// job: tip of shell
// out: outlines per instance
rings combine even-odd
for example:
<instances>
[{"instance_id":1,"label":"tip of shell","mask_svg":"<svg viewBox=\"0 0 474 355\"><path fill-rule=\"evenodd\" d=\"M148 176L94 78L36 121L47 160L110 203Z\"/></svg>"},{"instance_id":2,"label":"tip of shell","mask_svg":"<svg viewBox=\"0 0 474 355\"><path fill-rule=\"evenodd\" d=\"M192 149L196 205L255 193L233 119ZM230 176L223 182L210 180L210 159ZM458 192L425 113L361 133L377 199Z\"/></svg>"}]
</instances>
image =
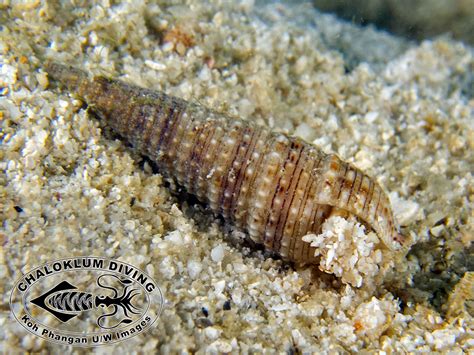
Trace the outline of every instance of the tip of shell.
<instances>
[{"instance_id":1,"label":"tip of shell","mask_svg":"<svg viewBox=\"0 0 474 355\"><path fill-rule=\"evenodd\" d=\"M80 84L83 80L87 79L87 74L81 70L74 67L58 63L56 62L48 61L44 64L43 68L50 78L57 81L72 90L75 90Z\"/></svg>"}]
</instances>

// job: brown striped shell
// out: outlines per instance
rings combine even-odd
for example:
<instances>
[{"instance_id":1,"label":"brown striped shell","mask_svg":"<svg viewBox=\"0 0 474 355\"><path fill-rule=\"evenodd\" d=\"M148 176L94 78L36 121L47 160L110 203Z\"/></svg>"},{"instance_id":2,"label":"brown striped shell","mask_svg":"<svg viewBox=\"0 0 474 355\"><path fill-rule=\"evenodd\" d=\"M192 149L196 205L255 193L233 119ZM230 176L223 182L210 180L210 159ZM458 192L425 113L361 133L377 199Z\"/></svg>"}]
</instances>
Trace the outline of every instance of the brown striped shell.
<instances>
[{"instance_id":1,"label":"brown striped shell","mask_svg":"<svg viewBox=\"0 0 474 355\"><path fill-rule=\"evenodd\" d=\"M393 250L399 249L404 241L396 228L389 201L379 184L356 168L333 154L326 154L316 147L298 138L272 132L267 128L242 120L223 115L199 105L155 91L144 89L99 76L90 78L80 70L58 64L49 64L46 69L50 77L58 80L82 98L107 121L114 130L157 164L161 172L173 178L201 201L210 205L211 209L249 234L254 241L277 253L287 260L310 263L317 262L313 248L301 238L308 233L320 233L323 222L331 215L354 215L358 220L374 230L383 241L386 246Z\"/></svg>"}]
</instances>

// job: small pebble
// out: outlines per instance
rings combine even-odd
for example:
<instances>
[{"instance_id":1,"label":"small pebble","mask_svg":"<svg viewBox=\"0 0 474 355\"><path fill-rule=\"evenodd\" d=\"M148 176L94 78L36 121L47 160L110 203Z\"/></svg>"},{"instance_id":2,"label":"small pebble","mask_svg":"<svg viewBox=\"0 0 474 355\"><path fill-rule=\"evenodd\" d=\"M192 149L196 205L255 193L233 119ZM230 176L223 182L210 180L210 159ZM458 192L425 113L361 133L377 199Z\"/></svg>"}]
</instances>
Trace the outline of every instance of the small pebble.
<instances>
[{"instance_id":1,"label":"small pebble","mask_svg":"<svg viewBox=\"0 0 474 355\"><path fill-rule=\"evenodd\" d=\"M211 250L211 257L213 261L217 263L222 261L222 260L224 256L224 247L221 245L219 245L217 246Z\"/></svg>"},{"instance_id":2,"label":"small pebble","mask_svg":"<svg viewBox=\"0 0 474 355\"><path fill-rule=\"evenodd\" d=\"M231 310L231 305L230 300L226 300L228 301L225 301L223 306L223 310L228 311L226 310Z\"/></svg>"}]
</instances>

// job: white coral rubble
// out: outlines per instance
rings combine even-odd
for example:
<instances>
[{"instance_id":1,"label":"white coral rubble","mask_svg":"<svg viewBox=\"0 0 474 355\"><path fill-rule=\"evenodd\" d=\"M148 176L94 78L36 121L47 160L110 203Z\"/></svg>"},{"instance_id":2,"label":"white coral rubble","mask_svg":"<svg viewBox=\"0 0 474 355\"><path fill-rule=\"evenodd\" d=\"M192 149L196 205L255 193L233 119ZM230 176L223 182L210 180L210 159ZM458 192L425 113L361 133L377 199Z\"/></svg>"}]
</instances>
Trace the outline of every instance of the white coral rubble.
<instances>
[{"instance_id":1,"label":"white coral rubble","mask_svg":"<svg viewBox=\"0 0 474 355\"><path fill-rule=\"evenodd\" d=\"M327 219L322 227L322 231L319 235L309 234L303 237L304 241L309 243L316 248L315 255L320 256L320 262L319 266L320 270L334 275L341 278L343 282L358 287L362 286L364 278L375 276L378 272L383 258L381 250L375 248L379 241L377 235L373 232L366 232L364 226L357 222L348 220L338 216L334 216Z\"/></svg>"}]
</instances>

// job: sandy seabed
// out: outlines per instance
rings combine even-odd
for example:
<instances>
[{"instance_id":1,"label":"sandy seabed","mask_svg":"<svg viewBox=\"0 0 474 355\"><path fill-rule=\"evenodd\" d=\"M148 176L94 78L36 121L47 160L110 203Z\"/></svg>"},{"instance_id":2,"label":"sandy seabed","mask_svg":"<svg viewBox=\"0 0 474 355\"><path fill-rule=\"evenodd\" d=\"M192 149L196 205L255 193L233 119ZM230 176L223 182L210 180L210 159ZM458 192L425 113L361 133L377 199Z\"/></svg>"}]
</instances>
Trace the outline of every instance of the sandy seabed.
<instances>
[{"instance_id":1,"label":"sandy seabed","mask_svg":"<svg viewBox=\"0 0 474 355\"><path fill-rule=\"evenodd\" d=\"M105 0L91 3L5 2L0 5L0 142L0 217L0 275L1 279L0 352L81 352L86 351L53 344L28 333L12 318L8 303L12 287L21 274L47 261L81 255L101 256L121 260L144 270L157 281L166 299L160 319L151 331L111 347L95 348L96 352L229 353L272 353L429 352L460 354L474 351L473 298L474 153L474 63L472 47L445 37L417 44L368 28L362 29L317 12L309 5L264 4L190 1L180 4L130 2L122 3ZM313 267L291 265L251 247L204 208L187 202L139 155L108 132L99 119L89 114L77 97L52 86L41 66L48 58L190 100L298 136L344 158L377 179L389 192L395 214L414 247L407 254L369 259L360 256L353 268L347 266L344 253L328 261L329 250L321 251L325 262ZM325 236L344 235L344 221L326 225Z\"/></svg>"}]
</instances>

